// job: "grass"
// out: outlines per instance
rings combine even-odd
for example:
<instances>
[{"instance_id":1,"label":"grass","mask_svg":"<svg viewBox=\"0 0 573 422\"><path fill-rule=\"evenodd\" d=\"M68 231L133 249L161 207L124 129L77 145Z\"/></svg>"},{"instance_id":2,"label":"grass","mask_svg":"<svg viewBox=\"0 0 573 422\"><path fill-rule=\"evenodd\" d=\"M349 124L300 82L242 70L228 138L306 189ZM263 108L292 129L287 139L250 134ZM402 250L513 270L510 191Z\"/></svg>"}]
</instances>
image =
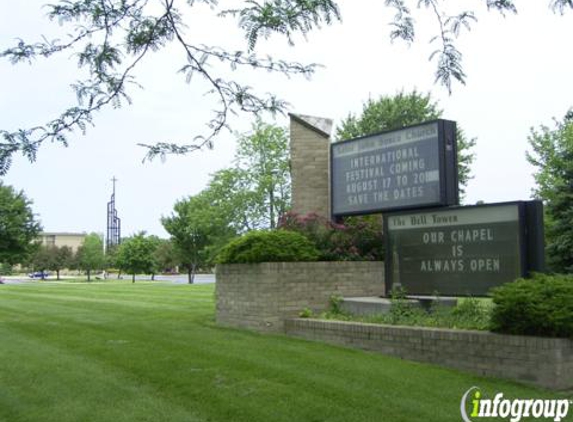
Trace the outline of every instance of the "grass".
<instances>
[{"instance_id":1,"label":"grass","mask_svg":"<svg viewBox=\"0 0 573 422\"><path fill-rule=\"evenodd\" d=\"M0 422L155 421L311 422L326 421L460 421L460 398L474 384L489 395L501 391L507 397L525 398L536 397L557 398L563 395L423 364L412 363L376 354L289 338L220 327L214 323L214 289L212 285L199 286L120 282L96 283L36 283L0 286Z\"/></svg>"}]
</instances>

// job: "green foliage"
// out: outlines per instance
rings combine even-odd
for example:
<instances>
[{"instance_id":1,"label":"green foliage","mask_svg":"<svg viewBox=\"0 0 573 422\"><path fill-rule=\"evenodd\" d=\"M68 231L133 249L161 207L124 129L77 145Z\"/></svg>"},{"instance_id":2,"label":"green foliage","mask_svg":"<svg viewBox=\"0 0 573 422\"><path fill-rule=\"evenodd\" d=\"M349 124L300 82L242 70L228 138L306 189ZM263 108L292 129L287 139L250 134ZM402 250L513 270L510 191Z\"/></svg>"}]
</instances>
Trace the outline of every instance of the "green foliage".
<instances>
[{"instance_id":1,"label":"green foliage","mask_svg":"<svg viewBox=\"0 0 573 422\"><path fill-rule=\"evenodd\" d=\"M341 307L343 301L343 297L339 295L331 295L329 299L329 311L335 314L342 314L343 312Z\"/></svg>"},{"instance_id":2,"label":"green foliage","mask_svg":"<svg viewBox=\"0 0 573 422\"><path fill-rule=\"evenodd\" d=\"M521 279L493 289L493 300L495 305L492 317L492 330L503 333L555 337L566 337L573 338L573 276L565 275L553 275L537 274L531 279Z\"/></svg>"},{"instance_id":3,"label":"green foliage","mask_svg":"<svg viewBox=\"0 0 573 422\"><path fill-rule=\"evenodd\" d=\"M47 58L62 53L67 57L77 57L81 75L85 76L71 85L78 102L64 110L59 116L45 124L17 130L0 130L0 176L8 171L14 153L21 152L31 161L35 160L38 148L47 141L67 145L69 134L76 131L85 132L88 125L92 125L96 113L107 108L117 108L131 102L130 87L138 86L134 75L137 69L145 63L144 57L155 51L168 48L174 42L180 54L181 65L177 69L189 83L205 83L209 86L208 95L215 104L211 119L207 122L208 132L192 134L190 143L182 144L161 142L153 145L141 144L148 149L148 158L171 153L183 154L205 147L211 148L215 137L224 129L229 129L228 116L240 113L258 115L264 112L274 114L285 111L286 103L271 94L259 95L249 86L229 78L228 70L262 70L289 75L311 76L318 66L276 60L271 57L258 57L253 51L259 38L266 38L275 33L285 36L291 41L295 33L306 33L324 22L328 23L339 18L337 4L331 0L315 0L311 1L283 0L259 5L255 2L243 2L239 9L227 10L228 3L208 0L200 2L154 2L154 7L148 7L148 1L105 0L61 0L45 6L47 16L65 26L64 39L49 40L45 38L38 42L27 43L20 39L15 46L0 52L0 58L4 57L13 63L30 62L39 57ZM240 28L244 30L247 41L247 51L234 51L215 46L185 34L186 25L182 18L184 13L198 14L203 12L197 3L208 3L219 17L236 17Z\"/></svg>"},{"instance_id":4,"label":"green foliage","mask_svg":"<svg viewBox=\"0 0 573 422\"><path fill-rule=\"evenodd\" d=\"M341 298L336 297L330 301L329 311L319 314L319 318L380 324L461 329L488 330L491 324L491 307L488 300L471 298L460 298L456 307L448 307L441 304L438 295L427 310L414 301L408 300L405 289L395 288L390 293L391 306L388 313L372 315L353 315L343 312L340 307Z\"/></svg>"},{"instance_id":5,"label":"green foliage","mask_svg":"<svg viewBox=\"0 0 573 422\"><path fill-rule=\"evenodd\" d=\"M401 287L395 287L390 291L391 305L389 314L391 323L398 325L409 325L407 321L416 321L421 316L421 312L426 312L419 309L414 308L413 304L407 299L405 289Z\"/></svg>"},{"instance_id":6,"label":"green foliage","mask_svg":"<svg viewBox=\"0 0 573 422\"><path fill-rule=\"evenodd\" d=\"M290 206L291 192L291 186L289 162L289 142L287 132L284 128L258 121L253 126L251 132L240 137L235 158L236 167L243 190L226 192L232 204L233 195L250 193L250 201L243 207L244 223L243 227L234 224L238 231L276 227L279 216L285 213Z\"/></svg>"},{"instance_id":7,"label":"green foliage","mask_svg":"<svg viewBox=\"0 0 573 422\"><path fill-rule=\"evenodd\" d=\"M0 407L0 420L4 422L208 422L418 422L461 422L459 407L461 393L474 384L487 393L503 392L505 397L546 399L571 398L571 392L546 391L514 383L368 352L298 339L283 335L260 335L249 330L223 328L215 324L214 285L127 284L112 281L94 286L83 283L52 285L36 283L2 286L0 305L2 344L0 348L0 377L4 393ZM541 418L538 422L553 421Z\"/></svg>"},{"instance_id":8,"label":"green foliage","mask_svg":"<svg viewBox=\"0 0 573 422\"><path fill-rule=\"evenodd\" d=\"M78 249L76 253L77 264L79 268L87 272L88 280L89 282L91 279L91 272L95 270L102 270L105 266L105 258L102 238L97 233L92 233L85 237L83 244Z\"/></svg>"},{"instance_id":9,"label":"green foliage","mask_svg":"<svg viewBox=\"0 0 573 422\"><path fill-rule=\"evenodd\" d=\"M119 266L117 262L117 258L119 247L119 245L110 245L106 247L105 252L105 266L108 273L110 269L119 267Z\"/></svg>"},{"instance_id":10,"label":"green foliage","mask_svg":"<svg viewBox=\"0 0 573 422\"><path fill-rule=\"evenodd\" d=\"M24 194L22 191L18 192L12 187L4 184L0 181L0 262L4 262L10 264L23 263L33 251L33 244L40 232L41 228L40 224L36 219L31 207L32 203Z\"/></svg>"},{"instance_id":11,"label":"green foliage","mask_svg":"<svg viewBox=\"0 0 573 422\"><path fill-rule=\"evenodd\" d=\"M146 236L144 232L141 232L125 240L120 245L117 254L116 262L120 269L125 272L132 275L132 281L135 282L135 274L143 273L144 274L154 274L157 270L157 263L155 259L155 253L158 246L158 239L153 236Z\"/></svg>"},{"instance_id":12,"label":"green foliage","mask_svg":"<svg viewBox=\"0 0 573 422\"><path fill-rule=\"evenodd\" d=\"M441 118L443 112L429 94L424 95L414 90L409 93L400 92L392 96L383 96L376 100L369 99L363 106L362 112L359 117L350 113L337 129L336 137L339 141L379 132L399 129L403 127ZM471 165L475 158L475 153L471 151L476 142L475 138L469 139L465 136L464 131L458 126L457 130L458 162L458 171L460 194L464 194L466 186L471 178Z\"/></svg>"},{"instance_id":13,"label":"green foliage","mask_svg":"<svg viewBox=\"0 0 573 422\"><path fill-rule=\"evenodd\" d=\"M36 250L34 254L32 255L30 263L34 271L40 271L43 273L51 266L55 259L55 247L48 247L43 245L39 245ZM43 274L41 278L44 278Z\"/></svg>"},{"instance_id":14,"label":"green foliage","mask_svg":"<svg viewBox=\"0 0 573 422\"><path fill-rule=\"evenodd\" d=\"M60 271L65 268L70 268L74 266L74 255L72 249L67 246L57 247L59 246L53 246L40 245L39 244L31 258L30 263L32 267L35 271L40 271L44 272L47 270L56 272L57 276L57 280L60 280Z\"/></svg>"},{"instance_id":15,"label":"green foliage","mask_svg":"<svg viewBox=\"0 0 573 422\"><path fill-rule=\"evenodd\" d=\"M382 260L384 255L384 245L382 234L382 222L380 216L353 217L345 219L344 224L337 224L314 213L310 213L306 215L299 215L293 212L288 212L281 217L279 224L279 228L300 233L312 241L320 253L320 261L345 261Z\"/></svg>"},{"instance_id":16,"label":"green foliage","mask_svg":"<svg viewBox=\"0 0 573 422\"><path fill-rule=\"evenodd\" d=\"M299 313L299 317L302 318L312 318L314 314L313 313L313 312L309 307L305 308Z\"/></svg>"},{"instance_id":17,"label":"green foliage","mask_svg":"<svg viewBox=\"0 0 573 422\"><path fill-rule=\"evenodd\" d=\"M251 230L276 227L278 217L284 213L290 206L291 187L290 180L288 139L287 132L284 128L264 123L259 120L254 124L250 133L244 134L238 139L238 144L233 167L221 170L214 174L206 190L202 192L216 208L212 211L219 213L219 219L226 221L238 234Z\"/></svg>"},{"instance_id":18,"label":"green foliage","mask_svg":"<svg viewBox=\"0 0 573 422\"><path fill-rule=\"evenodd\" d=\"M57 275L57 279L60 280L60 271L65 268L69 268L74 265L73 261L74 259L73 252L71 248L67 246L57 247L59 246L50 246L41 245L37 249L31 259L31 264L34 270L43 272L47 270L55 271Z\"/></svg>"},{"instance_id":19,"label":"green foliage","mask_svg":"<svg viewBox=\"0 0 573 422\"><path fill-rule=\"evenodd\" d=\"M527 153L527 159L536 169L534 176L537 186L534 193L545 202L545 226L548 263L552 270L558 272L573 272L573 113L570 111L561 122L555 120L555 127L540 126L539 130L532 129L529 138L529 143L532 151Z\"/></svg>"},{"instance_id":20,"label":"green foliage","mask_svg":"<svg viewBox=\"0 0 573 422\"><path fill-rule=\"evenodd\" d=\"M239 139L233 167L216 172L209 183L208 187L197 195L176 203L172 216L163 218L162 222L165 228L170 234L178 260L188 269L190 283L196 267L204 267L212 265L218 252L229 240L238 234L251 230L272 227L276 225L277 218L290 206L290 178L287 134L285 129L258 121L250 133L242 135Z\"/></svg>"},{"instance_id":21,"label":"green foliage","mask_svg":"<svg viewBox=\"0 0 573 422\"><path fill-rule=\"evenodd\" d=\"M12 269L12 265L11 265L7 263L0 263L0 276L5 275L11 275L13 270Z\"/></svg>"},{"instance_id":22,"label":"green foliage","mask_svg":"<svg viewBox=\"0 0 573 422\"><path fill-rule=\"evenodd\" d=\"M288 104L271 94L259 95L249 86L228 78L228 70L262 70L289 75L311 76L317 68L316 64L307 65L258 56L253 52L259 39L266 39L275 34L284 37L293 45L296 33L304 35L321 26L341 19L337 1L331 0L278 0L261 2L253 1L236 2L236 9L227 9L229 3L210 0L179 2L156 2L150 8L147 1L107 0L61 0L45 6L47 17L65 27L62 39L50 40L44 37L35 42L26 42L14 34L11 38L18 39L16 45L0 52L0 56L14 64L22 62L32 63L36 58L49 58L61 53L67 57L77 57L82 79L71 83L78 102L62 111L59 116L43 125L34 125L29 128L0 130L0 176L8 171L14 154L20 152L31 161L35 160L39 147L47 141L67 145L69 135L74 132L85 132L97 112L107 108L116 108L131 101L129 88L139 86L134 75L139 67L150 61L144 57L158 50L171 48L173 42L178 47L169 51L179 51L181 63L178 69L188 83L205 83L211 88L207 91L216 104L206 133L193 133L191 143L172 143L140 144L148 149L147 158L169 154L184 154L206 147L211 148L215 137L224 129L229 127L229 115L247 113L258 116L263 112L275 113L285 111ZM415 13L428 13L438 29L429 37L433 50L429 58L436 63L435 79L451 92L453 80L464 84L466 76L462 66L462 55L455 42L465 29L469 30L477 19L475 11L466 8L465 2L441 2L437 0L386 0L385 5L395 11L395 16L389 23L391 40L401 39L411 44L415 39ZM219 18L234 17L247 42L244 49L236 51L211 45L197 37L186 36L183 16L203 14L200 3L207 3ZM511 0L487 0L487 9L507 13L517 13L517 8ZM573 8L572 0L551 0L551 7L556 14Z\"/></svg>"},{"instance_id":23,"label":"green foliage","mask_svg":"<svg viewBox=\"0 0 573 422\"><path fill-rule=\"evenodd\" d=\"M154 258L157 264L159 272L172 272L178 264L177 256L176 255L174 246L171 240L164 239L160 239L154 254Z\"/></svg>"},{"instance_id":24,"label":"green foliage","mask_svg":"<svg viewBox=\"0 0 573 422\"><path fill-rule=\"evenodd\" d=\"M239 238L233 240L222 249L217 259L219 264L242 263L279 262L310 261L316 261L319 257L319 253L311 242L302 234L285 230L277 230L273 231L252 231Z\"/></svg>"},{"instance_id":25,"label":"green foliage","mask_svg":"<svg viewBox=\"0 0 573 422\"><path fill-rule=\"evenodd\" d=\"M230 239L235 236L235 232L226 219L225 215L213 200L208 191L204 191L199 194L177 202L174 207L174 211L170 217L163 217L161 221L166 231L170 234L176 258L179 263L187 268L189 283L193 282L195 270L199 267L211 265L220 248Z\"/></svg>"}]
</instances>

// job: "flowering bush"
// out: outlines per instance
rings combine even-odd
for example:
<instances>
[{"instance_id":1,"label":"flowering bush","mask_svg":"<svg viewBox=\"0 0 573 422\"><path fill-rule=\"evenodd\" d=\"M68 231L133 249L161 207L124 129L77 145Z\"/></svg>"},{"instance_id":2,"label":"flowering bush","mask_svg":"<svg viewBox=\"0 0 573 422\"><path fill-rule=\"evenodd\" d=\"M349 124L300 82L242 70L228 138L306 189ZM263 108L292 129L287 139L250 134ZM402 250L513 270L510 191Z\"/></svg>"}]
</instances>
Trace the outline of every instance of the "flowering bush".
<instances>
[{"instance_id":1,"label":"flowering bush","mask_svg":"<svg viewBox=\"0 0 573 422\"><path fill-rule=\"evenodd\" d=\"M335 223L314 213L302 215L290 211L280 218L278 228L301 233L315 244L321 255L320 260L328 261L347 260L382 260L384 256L384 250L381 217L376 215L364 217L350 217L344 220L344 224Z\"/></svg>"}]
</instances>

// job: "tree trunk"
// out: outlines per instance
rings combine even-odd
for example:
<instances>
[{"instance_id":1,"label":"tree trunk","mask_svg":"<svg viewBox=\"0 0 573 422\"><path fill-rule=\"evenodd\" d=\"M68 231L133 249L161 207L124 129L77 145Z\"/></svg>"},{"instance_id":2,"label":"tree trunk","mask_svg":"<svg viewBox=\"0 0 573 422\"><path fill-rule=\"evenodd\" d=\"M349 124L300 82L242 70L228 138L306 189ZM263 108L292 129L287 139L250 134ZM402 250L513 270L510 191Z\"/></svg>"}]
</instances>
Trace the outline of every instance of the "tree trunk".
<instances>
[{"instance_id":1,"label":"tree trunk","mask_svg":"<svg viewBox=\"0 0 573 422\"><path fill-rule=\"evenodd\" d=\"M57 278L58 282L60 279L60 270L58 270L60 269L56 270Z\"/></svg>"},{"instance_id":2,"label":"tree trunk","mask_svg":"<svg viewBox=\"0 0 573 422\"><path fill-rule=\"evenodd\" d=\"M155 273L152 273L151 277L151 281L155 281Z\"/></svg>"},{"instance_id":3,"label":"tree trunk","mask_svg":"<svg viewBox=\"0 0 573 422\"><path fill-rule=\"evenodd\" d=\"M90 282L91 280L91 270L88 269L87 272L87 281Z\"/></svg>"},{"instance_id":4,"label":"tree trunk","mask_svg":"<svg viewBox=\"0 0 573 422\"><path fill-rule=\"evenodd\" d=\"M135 274L136 273L132 274L132 283L135 283Z\"/></svg>"},{"instance_id":5,"label":"tree trunk","mask_svg":"<svg viewBox=\"0 0 573 422\"><path fill-rule=\"evenodd\" d=\"M195 272L196 266L197 265L193 264L189 266L188 267L188 284L193 284L194 282Z\"/></svg>"}]
</instances>

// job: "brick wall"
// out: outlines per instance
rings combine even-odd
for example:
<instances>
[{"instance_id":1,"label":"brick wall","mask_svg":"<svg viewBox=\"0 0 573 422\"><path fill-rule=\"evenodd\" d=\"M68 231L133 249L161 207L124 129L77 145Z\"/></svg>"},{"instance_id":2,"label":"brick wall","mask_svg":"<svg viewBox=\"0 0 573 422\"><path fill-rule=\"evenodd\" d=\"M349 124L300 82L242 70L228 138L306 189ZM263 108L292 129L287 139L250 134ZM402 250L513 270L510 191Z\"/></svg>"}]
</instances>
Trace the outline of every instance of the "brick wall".
<instances>
[{"instance_id":1,"label":"brick wall","mask_svg":"<svg viewBox=\"0 0 573 422\"><path fill-rule=\"evenodd\" d=\"M307 319L293 319L285 321L285 330L287 334L307 339L323 341L364 349L411 360L431 363L472 372L485 376L490 376L510 379L547 388L561 390L573 388L573 340L503 335L488 332L379 325L336 321L326 321Z\"/></svg>"},{"instance_id":2,"label":"brick wall","mask_svg":"<svg viewBox=\"0 0 573 422\"><path fill-rule=\"evenodd\" d=\"M291 115L290 126L290 145L292 188L292 210L297 213L304 214L314 212L323 217L330 218L329 181L329 169L330 141L328 135L313 127L295 115Z\"/></svg>"},{"instance_id":3,"label":"brick wall","mask_svg":"<svg viewBox=\"0 0 573 422\"><path fill-rule=\"evenodd\" d=\"M216 266L216 319L219 324L254 329L260 331L284 332L284 319L296 317L305 307L316 311L321 311L327 308L331 295L339 295L347 297L376 296L384 294L384 266L382 262L296 262L292 263L227 264Z\"/></svg>"}]
</instances>

